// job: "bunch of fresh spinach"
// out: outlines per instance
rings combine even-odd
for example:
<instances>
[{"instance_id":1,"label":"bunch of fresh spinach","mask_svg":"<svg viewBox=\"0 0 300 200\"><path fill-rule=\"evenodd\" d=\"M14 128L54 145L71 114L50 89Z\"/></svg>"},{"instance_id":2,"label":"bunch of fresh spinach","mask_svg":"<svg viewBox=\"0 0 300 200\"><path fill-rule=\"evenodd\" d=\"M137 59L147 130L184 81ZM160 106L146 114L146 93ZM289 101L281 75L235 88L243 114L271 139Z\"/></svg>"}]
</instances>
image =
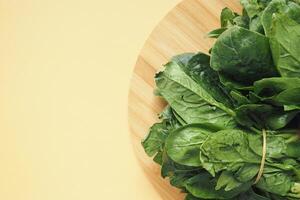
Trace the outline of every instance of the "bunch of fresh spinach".
<instances>
[{"instance_id":1,"label":"bunch of fresh spinach","mask_svg":"<svg viewBox=\"0 0 300 200\"><path fill-rule=\"evenodd\" d=\"M188 53L175 56L155 78L157 87L156 94L166 100L168 105L158 118L162 121L151 126L149 133L142 143L143 147L149 156L154 157L154 161L161 166L161 176L169 179L171 184L187 194L186 200L220 199L237 200L291 200L300 199L300 140L297 132L300 122L300 0L240 0L244 10L241 15L226 8L221 12L221 28L212 31L207 35L217 39L210 51L210 56L203 53ZM262 157L266 157L262 177L256 180L261 167ZM264 156L262 130L267 130L266 145Z\"/></svg>"}]
</instances>

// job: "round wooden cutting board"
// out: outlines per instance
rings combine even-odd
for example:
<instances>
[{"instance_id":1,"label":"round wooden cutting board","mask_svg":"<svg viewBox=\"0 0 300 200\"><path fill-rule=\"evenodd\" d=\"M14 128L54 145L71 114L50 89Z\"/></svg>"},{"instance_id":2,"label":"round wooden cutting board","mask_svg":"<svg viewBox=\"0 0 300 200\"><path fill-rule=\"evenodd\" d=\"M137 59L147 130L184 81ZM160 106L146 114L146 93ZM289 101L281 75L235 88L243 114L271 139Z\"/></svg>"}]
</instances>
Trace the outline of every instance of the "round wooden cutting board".
<instances>
[{"instance_id":1,"label":"round wooden cutting board","mask_svg":"<svg viewBox=\"0 0 300 200\"><path fill-rule=\"evenodd\" d=\"M161 99L153 94L155 86L154 81L154 75L172 56L186 52L199 52L197 51L207 52L212 46L214 40L207 38L206 34L210 31L220 26L220 21L219 17L222 9L226 6L239 13L241 9L238 0L184 0L168 13L166 17L160 22L149 37L139 55L132 77L129 95L129 123L131 134L130 135L135 152L140 164L151 182L164 200L184 200L184 195L169 185L168 181L161 178L159 166L153 162L151 158L147 157L141 145L141 141L148 132L149 127L154 123L158 121L157 114L164 108L165 104Z\"/></svg>"}]
</instances>

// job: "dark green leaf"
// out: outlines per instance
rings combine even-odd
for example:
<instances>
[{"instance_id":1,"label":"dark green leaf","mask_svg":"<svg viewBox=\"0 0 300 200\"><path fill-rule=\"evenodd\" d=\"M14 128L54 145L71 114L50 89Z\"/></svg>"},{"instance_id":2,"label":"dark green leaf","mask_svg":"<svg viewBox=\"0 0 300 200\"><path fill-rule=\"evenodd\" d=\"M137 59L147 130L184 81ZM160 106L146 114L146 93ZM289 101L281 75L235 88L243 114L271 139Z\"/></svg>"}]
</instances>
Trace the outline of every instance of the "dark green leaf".
<instances>
[{"instance_id":1,"label":"dark green leaf","mask_svg":"<svg viewBox=\"0 0 300 200\"><path fill-rule=\"evenodd\" d=\"M201 199L201 198L206 199L228 199L232 198L249 189L250 185L246 184L235 189L230 191L226 191L222 189L218 190L215 189L216 185L216 178L212 177L210 174L206 173L203 172L194 177L190 179L186 182L186 189L194 196Z\"/></svg>"},{"instance_id":2,"label":"dark green leaf","mask_svg":"<svg viewBox=\"0 0 300 200\"><path fill-rule=\"evenodd\" d=\"M200 147L207 138L209 134L219 130L218 127L211 124L189 124L191 125L184 126L171 133L168 137L166 143L166 150L169 157L177 163L182 164L188 166L201 166L199 158Z\"/></svg>"},{"instance_id":3,"label":"dark green leaf","mask_svg":"<svg viewBox=\"0 0 300 200\"><path fill-rule=\"evenodd\" d=\"M265 104L246 104L241 106L236 109L236 120L242 125L250 127L255 126L253 127L260 128L269 128L273 130L276 130L284 127L296 116L297 112L286 112L280 109L274 108L273 106Z\"/></svg>"},{"instance_id":4,"label":"dark green leaf","mask_svg":"<svg viewBox=\"0 0 300 200\"><path fill-rule=\"evenodd\" d=\"M271 54L269 47L269 43L267 38L259 33L253 32L243 28L235 26L229 29L222 34L218 39L212 50L211 67L215 70L225 75L229 78L239 82L242 84L250 84L254 81L258 80L262 78L269 77L276 75L276 71L273 65Z\"/></svg>"},{"instance_id":5,"label":"dark green leaf","mask_svg":"<svg viewBox=\"0 0 300 200\"><path fill-rule=\"evenodd\" d=\"M272 30L270 34L271 42L271 46L273 58L277 68L280 73L282 77L300 77L300 58L299 54L300 34L300 25L295 21L289 18L285 15L275 15L272 25Z\"/></svg>"},{"instance_id":6,"label":"dark green leaf","mask_svg":"<svg viewBox=\"0 0 300 200\"><path fill-rule=\"evenodd\" d=\"M153 125L150 129L150 131L146 138L142 141L142 144L146 153L150 156L152 157L153 156L163 148L163 145L167 137L168 131L164 122L160 122L162 123L157 123Z\"/></svg>"},{"instance_id":7,"label":"dark green leaf","mask_svg":"<svg viewBox=\"0 0 300 200\"><path fill-rule=\"evenodd\" d=\"M237 14L233 12L233 11L228 8L224 8L221 13L220 19L221 23L221 27L229 27L233 25L233 21L234 19L237 15Z\"/></svg>"},{"instance_id":8,"label":"dark green leaf","mask_svg":"<svg viewBox=\"0 0 300 200\"><path fill-rule=\"evenodd\" d=\"M213 98L219 102L221 102L226 106L230 108L232 108L235 102L232 98L229 93L229 90L222 85L219 78L218 73L211 69L210 64L210 57L207 55L202 53L198 53L189 60L187 67L188 75L190 76L210 94Z\"/></svg>"},{"instance_id":9,"label":"dark green leaf","mask_svg":"<svg viewBox=\"0 0 300 200\"><path fill-rule=\"evenodd\" d=\"M223 32L227 30L227 28L218 28L220 29L216 29L208 33L208 37L213 38L218 38Z\"/></svg>"},{"instance_id":10,"label":"dark green leaf","mask_svg":"<svg viewBox=\"0 0 300 200\"><path fill-rule=\"evenodd\" d=\"M230 127L235 126L235 123L231 116L234 112L229 108L214 99L207 90L205 90L202 86L198 84L182 70L178 64L172 62L167 64L165 70L159 73L156 77L156 83L160 93L166 100L169 104L175 111L185 122L190 123L213 123L220 127Z\"/></svg>"},{"instance_id":11,"label":"dark green leaf","mask_svg":"<svg viewBox=\"0 0 300 200\"><path fill-rule=\"evenodd\" d=\"M300 5L297 4L293 2L285 0L273 0L267 7L263 12L262 17L262 22L266 35L269 36L271 35L272 27L272 23L274 14L284 14L293 20L298 21L296 22L300 23Z\"/></svg>"}]
</instances>

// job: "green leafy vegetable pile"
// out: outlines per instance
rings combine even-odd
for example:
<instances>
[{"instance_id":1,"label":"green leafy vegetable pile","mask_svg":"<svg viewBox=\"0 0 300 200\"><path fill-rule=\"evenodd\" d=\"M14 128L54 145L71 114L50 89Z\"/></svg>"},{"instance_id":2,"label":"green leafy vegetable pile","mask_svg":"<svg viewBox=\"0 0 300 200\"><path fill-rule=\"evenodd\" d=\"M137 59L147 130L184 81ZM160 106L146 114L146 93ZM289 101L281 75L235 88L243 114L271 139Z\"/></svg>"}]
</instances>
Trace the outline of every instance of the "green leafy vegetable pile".
<instances>
[{"instance_id":1,"label":"green leafy vegetable pile","mask_svg":"<svg viewBox=\"0 0 300 200\"><path fill-rule=\"evenodd\" d=\"M152 126L147 137L143 140L142 144L147 154L157 163L161 165L161 176L169 179L171 184L186 193L186 200L220 199L237 200L291 200L300 199L300 141L298 133L300 121L300 0L240 0L243 7L243 14L238 14L225 7L221 14L221 28L209 32L209 37L218 38L208 54L200 53L188 53L176 56L155 77L157 87L156 94L166 100L168 105L159 116L161 121ZM263 175L258 177L259 172Z\"/></svg>"}]
</instances>

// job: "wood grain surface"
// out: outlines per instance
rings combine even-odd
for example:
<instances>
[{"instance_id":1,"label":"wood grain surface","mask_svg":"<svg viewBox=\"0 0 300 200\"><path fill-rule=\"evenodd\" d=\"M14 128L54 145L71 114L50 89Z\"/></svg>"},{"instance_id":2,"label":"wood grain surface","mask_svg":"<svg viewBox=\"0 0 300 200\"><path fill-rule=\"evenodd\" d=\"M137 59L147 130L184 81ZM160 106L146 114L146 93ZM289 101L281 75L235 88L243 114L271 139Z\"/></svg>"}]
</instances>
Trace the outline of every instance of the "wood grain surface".
<instances>
[{"instance_id":1,"label":"wood grain surface","mask_svg":"<svg viewBox=\"0 0 300 200\"><path fill-rule=\"evenodd\" d=\"M224 7L228 7L239 13L241 8L237 0L184 0L168 13L161 21L153 31L147 40L138 57L137 62L132 77L129 94L129 106L128 111L129 117L130 135L134 150L140 164L146 175L164 200L184 200L184 195L169 185L168 181L161 178L159 166L153 162L151 158L147 157L141 145L141 141L148 132L149 127L158 120L156 115L164 108L165 104L159 97L154 96L153 92L155 87L154 78L155 73L161 69L163 65L174 55L186 52L208 52L212 45L214 40L207 38L206 34L210 31L220 26L220 22L219 18L221 11Z\"/></svg>"}]
</instances>

